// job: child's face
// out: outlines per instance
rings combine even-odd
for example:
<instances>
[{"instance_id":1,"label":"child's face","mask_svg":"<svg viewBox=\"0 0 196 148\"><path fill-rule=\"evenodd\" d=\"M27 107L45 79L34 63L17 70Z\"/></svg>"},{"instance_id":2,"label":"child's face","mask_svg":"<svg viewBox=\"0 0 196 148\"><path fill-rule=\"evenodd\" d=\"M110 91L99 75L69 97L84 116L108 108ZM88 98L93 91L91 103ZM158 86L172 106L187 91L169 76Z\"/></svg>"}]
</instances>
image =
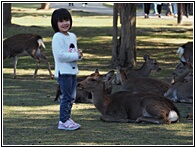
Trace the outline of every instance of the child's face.
<instances>
[{"instance_id":1,"label":"child's face","mask_svg":"<svg viewBox=\"0 0 196 148\"><path fill-rule=\"evenodd\" d=\"M70 20L64 20L62 21L58 21L57 26L58 24L59 32L66 34L67 34L68 31L70 27Z\"/></svg>"}]
</instances>

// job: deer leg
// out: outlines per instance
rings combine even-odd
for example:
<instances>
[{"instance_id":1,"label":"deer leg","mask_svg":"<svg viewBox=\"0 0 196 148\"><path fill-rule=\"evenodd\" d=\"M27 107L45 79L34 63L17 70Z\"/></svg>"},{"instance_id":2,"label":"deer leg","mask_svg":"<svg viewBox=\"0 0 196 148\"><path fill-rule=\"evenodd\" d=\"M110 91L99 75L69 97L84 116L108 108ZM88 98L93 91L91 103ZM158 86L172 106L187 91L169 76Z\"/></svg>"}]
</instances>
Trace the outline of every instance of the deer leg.
<instances>
[{"instance_id":1,"label":"deer leg","mask_svg":"<svg viewBox=\"0 0 196 148\"><path fill-rule=\"evenodd\" d=\"M158 106L152 106L150 105L146 107L143 111L143 115L136 120L138 122L142 122L153 123L158 124L162 123L163 124L167 124L165 123L169 124L172 122L167 118L166 113L168 110L167 108Z\"/></svg>"},{"instance_id":2,"label":"deer leg","mask_svg":"<svg viewBox=\"0 0 196 148\"><path fill-rule=\"evenodd\" d=\"M34 79L36 77L37 73L40 63L39 59L36 59L36 64L35 71L33 77Z\"/></svg>"},{"instance_id":3,"label":"deer leg","mask_svg":"<svg viewBox=\"0 0 196 148\"><path fill-rule=\"evenodd\" d=\"M46 57L40 52L40 49L38 49L36 53L36 55L42 59L46 64L47 65L50 76L50 79L53 79L54 77L51 71L51 67L49 62L48 62Z\"/></svg>"},{"instance_id":4,"label":"deer leg","mask_svg":"<svg viewBox=\"0 0 196 148\"><path fill-rule=\"evenodd\" d=\"M13 60L14 70L14 75L13 77L15 80L16 76L16 69L18 58L16 55L14 58L13 56Z\"/></svg>"},{"instance_id":5,"label":"deer leg","mask_svg":"<svg viewBox=\"0 0 196 148\"><path fill-rule=\"evenodd\" d=\"M159 119L151 117L147 117L143 116L138 118L137 118L136 122L140 123L138 122L152 123L157 124L164 123L167 124L165 123L169 124L171 123L167 118L167 122L165 119Z\"/></svg>"},{"instance_id":6,"label":"deer leg","mask_svg":"<svg viewBox=\"0 0 196 148\"><path fill-rule=\"evenodd\" d=\"M107 115L102 115L100 119L106 122L119 122L123 123L134 122L135 124L135 120L132 120L124 118L117 118L115 115L115 117Z\"/></svg>"}]
</instances>

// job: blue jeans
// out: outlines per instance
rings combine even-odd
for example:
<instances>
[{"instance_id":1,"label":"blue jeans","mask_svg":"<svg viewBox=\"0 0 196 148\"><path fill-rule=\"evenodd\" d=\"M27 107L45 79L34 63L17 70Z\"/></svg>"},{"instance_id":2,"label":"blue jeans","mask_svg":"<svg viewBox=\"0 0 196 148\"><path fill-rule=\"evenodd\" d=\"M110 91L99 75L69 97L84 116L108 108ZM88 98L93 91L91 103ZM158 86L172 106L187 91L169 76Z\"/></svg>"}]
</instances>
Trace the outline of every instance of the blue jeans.
<instances>
[{"instance_id":1,"label":"blue jeans","mask_svg":"<svg viewBox=\"0 0 196 148\"><path fill-rule=\"evenodd\" d=\"M157 14L157 3L153 3L153 6L154 14Z\"/></svg>"},{"instance_id":2,"label":"blue jeans","mask_svg":"<svg viewBox=\"0 0 196 148\"><path fill-rule=\"evenodd\" d=\"M76 79L76 75L63 74L59 74L58 80L58 84L59 83L62 94L62 98L60 104L60 121L64 122L63 123L67 121L71 116L71 112L72 106L75 100L76 96L76 85L77 81Z\"/></svg>"},{"instance_id":3,"label":"blue jeans","mask_svg":"<svg viewBox=\"0 0 196 148\"><path fill-rule=\"evenodd\" d=\"M173 9L173 10L174 15L177 15L178 14L177 9L177 3L172 3Z\"/></svg>"}]
</instances>

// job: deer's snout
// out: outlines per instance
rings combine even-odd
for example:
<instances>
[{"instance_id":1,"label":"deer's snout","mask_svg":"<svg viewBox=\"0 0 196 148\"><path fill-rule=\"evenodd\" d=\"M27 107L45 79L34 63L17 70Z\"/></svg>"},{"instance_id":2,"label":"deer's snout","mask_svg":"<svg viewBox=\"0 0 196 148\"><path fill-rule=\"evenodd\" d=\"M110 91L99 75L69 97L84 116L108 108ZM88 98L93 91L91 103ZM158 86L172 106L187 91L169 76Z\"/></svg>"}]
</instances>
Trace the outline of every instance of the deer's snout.
<instances>
[{"instance_id":1,"label":"deer's snout","mask_svg":"<svg viewBox=\"0 0 196 148\"><path fill-rule=\"evenodd\" d=\"M158 68L157 71L160 71L161 69L162 68Z\"/></svg>"}]
</instances>

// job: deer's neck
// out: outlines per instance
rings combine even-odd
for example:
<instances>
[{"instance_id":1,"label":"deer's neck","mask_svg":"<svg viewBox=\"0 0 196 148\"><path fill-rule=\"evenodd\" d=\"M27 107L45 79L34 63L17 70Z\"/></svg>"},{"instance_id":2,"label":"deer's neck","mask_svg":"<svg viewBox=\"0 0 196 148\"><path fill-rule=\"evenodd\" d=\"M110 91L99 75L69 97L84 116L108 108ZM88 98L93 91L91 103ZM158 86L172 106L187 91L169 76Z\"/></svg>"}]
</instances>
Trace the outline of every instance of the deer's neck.
<instances>
[{"instance_id":1,"label":"deer's neck","mask_svg":"<svg viewBox=\"0 0 196 148\"><path fill-rule=\"evenodd\" d=\"M103 114L105 114L106 111L109 103L110 103L110 98L109 98L104 90L103 86L102 88L100 88L97 90L93 92L92 93L93 104L94 104L97 109L98 110Z\"/></svg>"},{"instance_id":2,"label":"deer's neck","mask_svg":"<svg viewBox=\"0 0 196 148\"><path fill-rule=\"evenodd\" d=\"M137 71L140 71L140 73L142 76L143 77L149 77L151 70L147 65L145 62L140 69Z\"/></svg>"}]
</instances>

